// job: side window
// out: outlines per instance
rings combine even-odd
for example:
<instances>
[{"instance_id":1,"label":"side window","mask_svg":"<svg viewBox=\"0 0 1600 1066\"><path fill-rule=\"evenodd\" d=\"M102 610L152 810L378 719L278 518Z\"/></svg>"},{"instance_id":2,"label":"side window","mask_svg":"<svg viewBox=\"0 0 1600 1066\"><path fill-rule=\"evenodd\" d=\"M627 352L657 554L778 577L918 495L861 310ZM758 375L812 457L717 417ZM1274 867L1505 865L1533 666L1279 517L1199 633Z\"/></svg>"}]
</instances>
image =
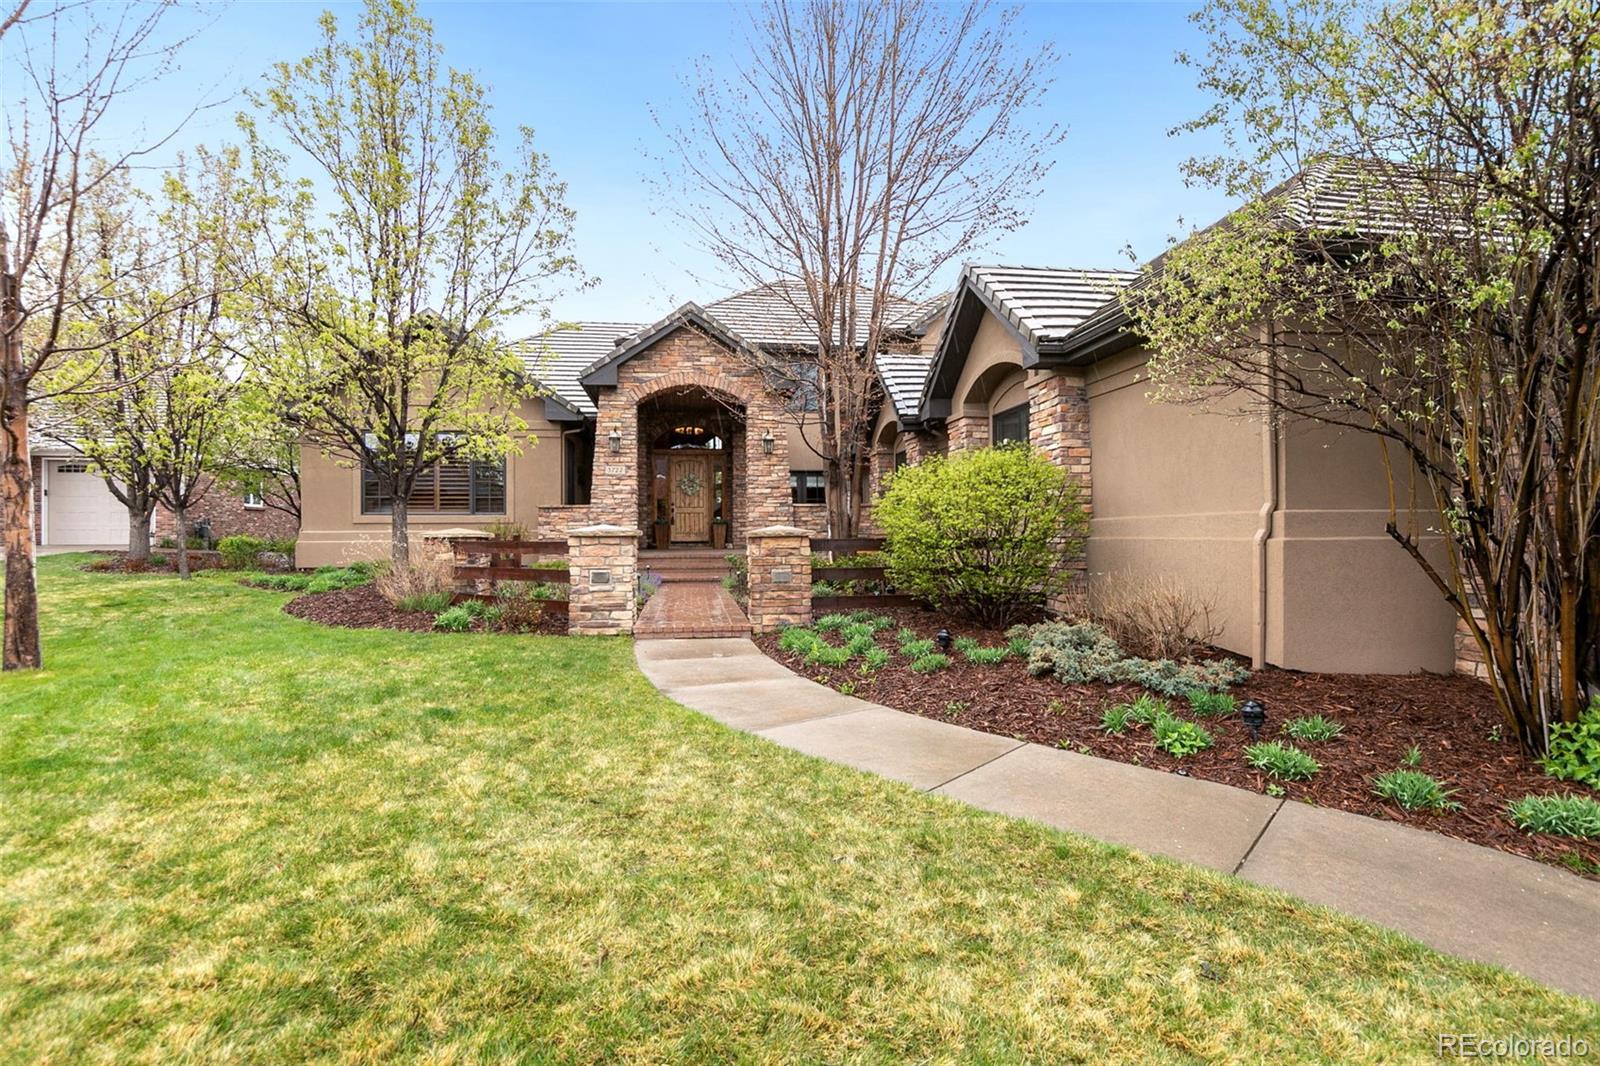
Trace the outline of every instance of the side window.
<instances>
[{"instance_id":1,"label":"side window","mask_svg":"<svg viewBox=\"0 0 1600 1066\"><path fill-rule=\"evenodd\" d=\"M824 473L820 471L795 471L790 473L790 483L792 503L825 504L825 482Z\"/></svg>"},{"instance_id":2,"label":"side window","mask_svg":"<svg viewBox=\"0 0 1600 1066\"><path fill-rule=\"evenodd\" d=\"M991 442L994 446L1009 443L1029 443L1029 418L1028 405L1024 403L997 413L992 417L991 432Z\"/></svg>"}]
</instances>

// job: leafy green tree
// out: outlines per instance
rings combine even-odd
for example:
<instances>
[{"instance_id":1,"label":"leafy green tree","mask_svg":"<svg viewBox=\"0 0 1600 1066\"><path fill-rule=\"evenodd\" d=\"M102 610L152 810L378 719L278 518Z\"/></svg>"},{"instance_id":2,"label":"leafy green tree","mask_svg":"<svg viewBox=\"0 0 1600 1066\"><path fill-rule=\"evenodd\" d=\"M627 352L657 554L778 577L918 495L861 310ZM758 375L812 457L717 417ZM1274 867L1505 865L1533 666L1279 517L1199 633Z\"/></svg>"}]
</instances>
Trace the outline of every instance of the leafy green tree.
<instances>
[{"instance_id":1,"label":"leafy green tree","mask_svg":"<svg viewBox=\"0 0 1600 1066\"><path fill-rule=\"evenodd\" d=\"M895 472L874 513L885 534L891 577L897 587L937 606L954 608L987 625L1005 625L1021 611L1044 606L1071 581L1071 571L1061 565L1062 554L1076 550L1088 528L1078 485L1064 471L1025 446L1003 446L960 453L948 459L936 457Z\"/></svg>"},{"instance_id":2,"label":"leafy green tree","mask_svg":"<svg viewBox=\"0 0 1600 1066\"><path fill-rule=\"evenodd\" d=\"M249 148L248 240L233 242L234 270L258 308L253 356L256 373L306 443L347 465L370 470L381 496L392 502L391 557L397 565L409 560L407 501L419 476L446 456L490 461L516 451L531 437L518 409L535 388L500 331L510 319L543 316L548 287L582 280L570 251L573 213L563 202L565 192L525 126L502 160L484 90L470 74L440 67L441 48L410 0L367 0L348 36L330 12L321 16L322 44L300 62L277 64L253 99L257 116L240 118Z\"/></svg>"},{"instance_id":3,"label":"leafy green tree","mask_svg":"<svg viewBox=\"0 0 1600 1066\"><path fill-rule=\"evenodd\" d=\"M1574 721L1600 677L1600 369L1594 339L1600 316L1600 131L1600 9L1585 1L1533 4L1447 0L1286 0L1212 0L1195 18L1211 40L1206 55L1190 58L1215 104L1185 128L1221 134L1222 152L1190 161L1189 174L1250 200L1224 222L1177 245L1124 297L1135 327L1152 345L1152 371L1168 399L1245 396L1270 418L1312 419L1381 440L1392 487L1389 535L1416 560L1482 648L1504 717L1528 750L1542 749L1548 720Z\"/></svg>"}]
</instances>

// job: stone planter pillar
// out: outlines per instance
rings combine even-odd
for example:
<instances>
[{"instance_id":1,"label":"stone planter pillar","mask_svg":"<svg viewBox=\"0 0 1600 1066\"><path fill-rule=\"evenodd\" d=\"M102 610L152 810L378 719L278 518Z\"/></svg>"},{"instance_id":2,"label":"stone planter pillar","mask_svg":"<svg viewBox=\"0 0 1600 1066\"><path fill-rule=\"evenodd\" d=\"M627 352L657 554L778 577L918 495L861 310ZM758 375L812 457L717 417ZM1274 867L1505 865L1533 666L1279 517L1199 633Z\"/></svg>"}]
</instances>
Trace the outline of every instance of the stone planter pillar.
<instances>
[{"instance_id":1,"label":"stone planter pillar","mask_svg":"<svg viewBox=\"0 0 1600 1066\"><path fill-rule=\"evenodd\" d=\"M570 529L568 534L569 590L569 634L583 636L611 636L632 634L636 609L636 580L639 531L635 528L602 524Z\"/></svg>"},{"instance_id":2,"label":"stone planter pillar","mask_svg":"<svg viewBox=\"0 0 1600 1066\"><path fill-rule=\"evenodd\" d=\"M749 531L747 554L749 593L748 614L753 633L768 633L790 624L809 624L811 620L811 532L792 526L768 526Z\"/></svg>"}]
</instances>

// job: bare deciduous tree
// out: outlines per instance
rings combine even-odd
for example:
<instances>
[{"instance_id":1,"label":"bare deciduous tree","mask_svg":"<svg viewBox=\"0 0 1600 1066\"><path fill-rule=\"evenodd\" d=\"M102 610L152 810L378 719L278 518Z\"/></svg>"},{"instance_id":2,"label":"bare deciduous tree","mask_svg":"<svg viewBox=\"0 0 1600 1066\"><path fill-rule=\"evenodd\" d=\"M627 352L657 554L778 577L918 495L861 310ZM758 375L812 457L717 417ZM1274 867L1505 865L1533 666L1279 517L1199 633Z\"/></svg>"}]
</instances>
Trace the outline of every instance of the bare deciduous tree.
<instances>
[{"instance_id":1,"label":"bare deciduous tree","mask_svg":"<svg viewBox=\"0 0 1600 1066\"><path fill-rule=\"evenodd\" d=\"M164 44L157 34L169 2L106 8L66 0L41 11L32 7L5 33L20 93L6 106L7 156L1 168L5 217L0 220L0 538L6 569L3 665L8 670L42 665L32 538L32 483L29 449L29 411L36 398L35 381L61 358L101 348L105 338L76 330L85 302L95 298L82 245L86 198L135 158L159 146L160 140L103 160L94 155L96 130L125 96L164 72L178 45Z\"/></svg>"},{"instance_id":2,"label":"bare deciduous tree","mask_svg":"<svg viewBox=\"0 0 1600 1066\"><path fill-rule=\"evenodd\" d=\"M760 352L760 369L817 401L795 405L798 420L820 423L820 457L826 465L831 524L835 535L850 536L862 514L873 417L882 398L873 358L910 308L903 295L925 292L940 271L993 236L1020 227L1063 133L1057 126L1035 121L1055 56L1050 47L1025 49L1018 39L1015 9L996 11L984 0L953 7L920 0L802 0L772 0L753 17L747 57L727 74L728 57L701 63L693 87L693 119L672 130L681 182L673 197L684 223L736 279L765 286L816 330L810 350Z\"/></svg>"}]
</instances>

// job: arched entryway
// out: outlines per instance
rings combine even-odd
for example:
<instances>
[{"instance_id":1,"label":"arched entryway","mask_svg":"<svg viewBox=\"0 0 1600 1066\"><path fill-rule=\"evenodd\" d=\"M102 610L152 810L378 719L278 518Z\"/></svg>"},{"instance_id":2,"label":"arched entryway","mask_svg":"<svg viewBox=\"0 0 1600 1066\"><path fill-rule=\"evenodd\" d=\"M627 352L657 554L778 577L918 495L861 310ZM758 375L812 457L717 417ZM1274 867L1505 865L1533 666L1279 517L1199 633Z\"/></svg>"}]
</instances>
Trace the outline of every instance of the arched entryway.
<instances>
[{"instance_id":1,"label":"arched entryway","mask_svg":"<svg viewBox=\"0 0 1600 1066\"><path fill-rule=\"evenodd\" d=\"M684 386L657 391L638 403L641 528L647 531L647 543L653 548L692 547L722 548L743 538L741 487L744 482L747 425L744 405L721 392L701 386Z\"/></svg>"}]
</instances>

